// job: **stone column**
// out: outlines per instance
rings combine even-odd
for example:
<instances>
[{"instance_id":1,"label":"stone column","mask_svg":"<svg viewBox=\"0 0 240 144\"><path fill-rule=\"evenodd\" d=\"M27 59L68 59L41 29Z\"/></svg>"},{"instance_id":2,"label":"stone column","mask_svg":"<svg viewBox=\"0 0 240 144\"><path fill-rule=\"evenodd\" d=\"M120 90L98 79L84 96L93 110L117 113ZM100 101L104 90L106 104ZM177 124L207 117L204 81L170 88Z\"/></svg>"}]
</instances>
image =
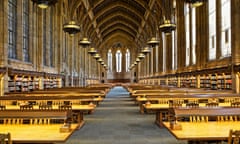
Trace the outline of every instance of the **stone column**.
<instances>
[{"instance_id":1,"label":"stone column","mask_svg":"<svg viewBox=\"0 0 240 144\"><path fill-rule=\"evenodd\" d=\"M203 69L205 66L208 60L208 52L209 44L208 46L209 40L208 36L209 38L208 24L209 26L208 19L208 7L207 3L196 9L197 16L196 18L196 22L197 26L196 31L197 36L198 36L196 40L196 64L198 69Z\"/></svg>"},{"instance_id":2,"label":"stone column","mask_svg":"<svg viewBox=\"0 0 240 144\"><path fill-rule=\"evenodd\" d=\"M166 48L166 72L170 72L172 69L172 34L168 35L165 34L165 38L166 42L165 40Z\"/></svg>"},{"instance_id":3,"label":"stone column","mask_svg":"<svg viewBox=\"0 0 240 144\"><path fill-rule=\"evenodd\" d=\"M221 16L221 2L220 0L216 0L216 59L220 59L221 57L221 52L222 54L221 49L221 42L222 38L221 40L222 35L221 26L222 21Z\"/></svg>"},{"instance_id":4,"label":"stone column","mask_svg":"<svg viewBox=\"0 0 240 144\"><path fill-rule=\"evenodd\" d=\"M231 42L232 48L232 60L233 64L238 65L240 64L240 26L239 28L240 24L240 1L238 0L231 0L231 7L230 5L231 9L231 38L232 38Z\"/></svg>"},{"instance_id":5,"label":"stone column","mask_svg":"<svg viewBox=\"0 0 240 144\"><path fill-rule=\"evenodd\" d=\"M184 1L182 0L183 1L179 1L175 4L177 4L176 8L177 20L176 24L177 26L177 46L178 50L177 59L178 71L181 72L181 71L185 65L185 52L186 54L185 45L185 27L184 22L185 24L184 15Z\"/></svg>"}]
</instances>

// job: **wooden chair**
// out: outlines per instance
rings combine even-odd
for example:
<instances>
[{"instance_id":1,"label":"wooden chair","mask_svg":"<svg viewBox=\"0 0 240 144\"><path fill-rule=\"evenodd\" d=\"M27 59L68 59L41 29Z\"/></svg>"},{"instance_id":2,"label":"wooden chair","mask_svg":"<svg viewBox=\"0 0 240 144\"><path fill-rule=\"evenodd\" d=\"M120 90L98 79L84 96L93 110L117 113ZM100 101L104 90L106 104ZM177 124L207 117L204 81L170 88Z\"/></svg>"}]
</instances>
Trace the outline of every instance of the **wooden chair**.
<instances>
[{"instance_id":1,"label":"wooden chair","mask_svg":"<svg viewBox=\"0 0 240 144\"><path fill-rule=\"evenodd\" d=\"M0 105L0 110L5 110L6 108L6 106L4 105Z\"/></svg>"},{"instance_id":2,"label":"wooden chair","mask_svg":"<svg viewBox=\"0 0 240 144\"><path fill-rule=\"evenodd\" d=\"M228 140L228 144L239 144L240 142L240 130L237 130L233 131L235 130L230 130L229 133Z\"/></svg>"},{"instance_id":3,"label":"wooden chair","mask_svg":"<svg viewBox=\"0 0 240 144\"><path fill-rule=\"evenodd\" d=\"M218 107L219 105L219 103L215 102L209 102L211 103L206 103L206 107Z\"/></svg>"},{"instance_id":4,"label":"wooden chair","mask_svg":"<svg viewBox=\"0 0 240 144\"><path fill-rule=\"evenodd\" d=\"M240 107L240 102L232 102L231 105L231 107Z\"/></svg>"},{"instance_id":5,"label":"wooden chair","mask_svg":"<svg viewBox=\"0 0 240 144\"><path fill-rule=\"evenodd\" d=\"M182 107L182 103L169 103L169 107Z\"/></svg>"},{"instance_id":6,"label":"wooden chair","mask_svg":"<svg viewBox=\"0 0 240 144\"><path fill-rule=\"evenodd\" d=\"M20 105L20 110L33 110L33 105Z\"/></svg>"},{"instance_id":7,"label":"wooden chair","mask_svg":"<svg viewBox=\"0 0 240 144\"><path fill-rule=\"evenodd\" d=\"M10 133L5 134L1 133L0 134L0 143L3 144L12 144L11 136Z\"/></svg>"},{"instance_id":8,"label":"wooden chair","mask_svg":"<svg viewBox=\"0 0 240 144\"><path fill-rule=\"evenodd\" d=\"M193 108L198 108L199 106L199 104L197 103L188 103L187 102L186 107Z\"/></svg>"}]
</instances>

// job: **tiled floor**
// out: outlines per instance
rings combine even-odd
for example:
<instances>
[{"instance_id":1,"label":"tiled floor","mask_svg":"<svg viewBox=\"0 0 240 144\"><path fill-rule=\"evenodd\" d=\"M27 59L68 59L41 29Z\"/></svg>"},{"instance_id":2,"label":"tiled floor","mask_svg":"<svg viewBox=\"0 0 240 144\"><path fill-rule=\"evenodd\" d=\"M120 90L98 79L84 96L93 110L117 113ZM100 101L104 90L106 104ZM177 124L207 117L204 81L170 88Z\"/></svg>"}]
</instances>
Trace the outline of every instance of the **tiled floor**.
<instances>
[{"instance_id":1,"label":"tiled floor","mask_svg":"<svg viewBox=\"0 0 240 144\"><path fill-rule=\"evenodd\" d=\"M186 144L186 141L179 141L174 138L165 128L160 128L154 123L155 115L151 114L140 114L139 109L130 98L126 90L121 87L116 87L110 91L106 98L97 108L93 114L85 116L85 125L81 129L74 132L72 136L65 142L68 144Z\"/></svg>"}]
</instances>

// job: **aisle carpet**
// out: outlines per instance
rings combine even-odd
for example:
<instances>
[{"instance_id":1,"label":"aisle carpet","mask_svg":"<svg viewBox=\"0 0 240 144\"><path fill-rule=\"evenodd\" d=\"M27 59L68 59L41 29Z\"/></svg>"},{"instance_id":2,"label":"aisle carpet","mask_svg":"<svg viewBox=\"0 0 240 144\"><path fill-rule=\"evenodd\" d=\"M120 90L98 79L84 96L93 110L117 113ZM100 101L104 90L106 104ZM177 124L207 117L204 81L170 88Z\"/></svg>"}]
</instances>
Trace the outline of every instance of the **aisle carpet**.
<instances>
[{"instance_id":1,"label":"aisle carpet","mask_svg":"<svg viewBox=\"0 0 240 144\"><path fill-rule=\"evenodd\" d=\"M128 92L122 87L118 86L113 88L108 94L105 99L96 109L93 114L84 116L85 124L81 129L74 132L66 142L66 144L186 144L186 141L179 141L174 138L165 128L159 128L154 122L155 118L155 114L139 114L139 107L133 102L129 96Z\"/></svg>"}]
</instances>

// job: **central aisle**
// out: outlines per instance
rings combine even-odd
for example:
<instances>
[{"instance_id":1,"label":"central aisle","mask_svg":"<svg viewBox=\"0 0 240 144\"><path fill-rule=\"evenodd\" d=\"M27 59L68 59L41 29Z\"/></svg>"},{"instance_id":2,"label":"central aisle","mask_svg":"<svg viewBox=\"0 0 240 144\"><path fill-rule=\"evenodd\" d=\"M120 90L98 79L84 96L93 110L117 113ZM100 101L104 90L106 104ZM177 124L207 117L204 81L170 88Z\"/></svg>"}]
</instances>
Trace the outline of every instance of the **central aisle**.
<instances>
[{"instance_id":1,"label":"central aisle","mask_svg":"<svg viewBox=\"0 0 240 144\"><path fill-rule=\"evenodd\" d=\"M108 94L103 102L102 101L93 114L85 116L85 125L79 130L73 133L66 143L71 144L185 144L185 141L177 141L174 137L170 135L166 129L160 128L154 124L155 115L149 114L140 114L138 106L134 104L134 103L129 96L128 92L124 88L120 87L114 87Z\"/></svg>"}]
</instances>

